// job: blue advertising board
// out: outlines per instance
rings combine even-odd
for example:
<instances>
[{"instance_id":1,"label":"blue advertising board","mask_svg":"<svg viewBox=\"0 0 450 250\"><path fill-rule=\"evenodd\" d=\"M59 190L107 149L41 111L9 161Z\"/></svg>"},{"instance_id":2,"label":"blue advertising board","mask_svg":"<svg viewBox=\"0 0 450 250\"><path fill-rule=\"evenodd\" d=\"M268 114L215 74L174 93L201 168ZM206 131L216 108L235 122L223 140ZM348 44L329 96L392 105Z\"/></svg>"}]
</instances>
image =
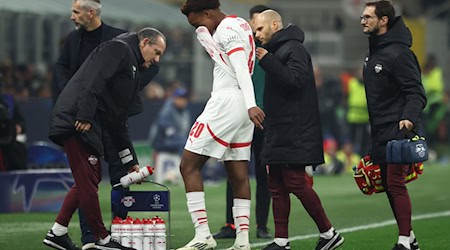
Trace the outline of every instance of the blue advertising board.
<instances>
[{"instance_id":1,"label":"blue advertising board","mask_svg":"<svg viewBox=\"0 0 450 250\"><path fill-rule=\"evenodd\" d=\"M0 172L0 213L27 212L56 212L60 210L63 201L69 189L74 183L70 169L39 169L35 170L27 170L4 172Z\"/></svg>"}]
</instances>

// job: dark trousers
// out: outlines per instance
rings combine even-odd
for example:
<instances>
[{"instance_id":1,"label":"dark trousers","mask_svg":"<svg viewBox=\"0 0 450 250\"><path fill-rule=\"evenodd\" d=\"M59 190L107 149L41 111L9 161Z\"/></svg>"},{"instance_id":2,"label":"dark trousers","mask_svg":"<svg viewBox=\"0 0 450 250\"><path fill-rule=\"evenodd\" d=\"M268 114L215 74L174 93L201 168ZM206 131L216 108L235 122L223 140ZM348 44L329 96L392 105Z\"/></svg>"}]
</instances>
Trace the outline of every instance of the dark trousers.
<instances>
[{"instance_id":1,"label":"dark trousers","mask_svg":"<svg viewBox=\"0 0 450 250\"><path fill-rule=\"evenodd\" d=\"M261 155L263 143L264 135L264 131L259 129L255 129L251 148L254 156L255 162L256 193L256 223L258 228L264 228L267 226L268 216L271 198L270 193L268 189L267 170L265 165L261 164ZM229 182L227 182L226 209L226 223L234 224L232 213L233 199L233 195L232 188Z\"/></svg>"},{"instance_id":2,"label":"dark trousers","mask_svg":"<svg viewBox=\"0 0 450 250\"><path fill-rule=\"evenodd\" d=\"M399 235L405 236L409 236L412 228L411 224L412 208L411 202L408 191L406 187L405 181L405 177L409 168L409 165L387 164L380 164L381 168L381 172L383 184L393 213L397 223L399 231Z\"/></svg>"},{"instance_id":3,"label":"dark trousers","mask_svg":"<svg viewBox=\"0 0 450 250\"><path fill-rule=\"evenodd\" d=\"M349 131L352 144L353 144L354 150L356 153L363 156L368 154L371 143L370 127L368 123L364 124L354 124L350 123L349 126Z\"/></svg>"},{"instance_id":4,"label":"dark trousers","mask_svg":"<svg viewBox=\"0 0 450 250\"><path fill-rule=\"evenodd\" d=\"M120 178L127 174L127 169L123 165L117 153L117 150L114 143L110 133L106 130L103 131L103 142L105 153L105 159L108 165L111 187L120 182ZM81 240L83 244L91 243L95 242L95 238L91 231L84 212L83 213L83 209L78 209L79 214L81 233L82 233ZM114 206L112 208L112 218L117 216L123 219L127 218L127 211L121 210ZM112 187L115 190L129 191L129 188L124 188L121 186L116 187Z\"/></svg>"},{"instance_id":5,"label":"dark trousers","mask_svg":"<svg viewBox=\"0 0 450 250\"><path fill-rule=\"evenodd\" d=\"M1 147L0 148L3 154L3 163L7 171L27 169L27 148L26 144L19 142L18 142L14 140L10 143Z\"/></svg>"},{"instance_id":6,"label":"dark trousers","mask_svg":"<svg viewBox=\"0 0 450 250\"><path fill-rule=\"evenodd\" d=\"M111 135L108 130L103 130L103 145L105 149L105 160L108 164L109 174L109 178L112 186L120 182L120 178L128 173L127 169L123 165L117 153L118 151L115 145ZM86 216L82 209L78 209L78 213L80 218L81 238L81 242L84 244L95 242L94 236L92 233L86 218ZM128 211L120 210L116 207L112 207L112 218L117 217L124 219L128 216ZM121 186L116 187L112 187L115 190L127 191L131 189L127 188L124 188Z\"/></svg>"},{"instance_id":7,"label":"dark trousers","mask_svg":"<svg viewBox=\"0 0 450 250\"><path fill-rule=\"evenodd\" d=\"M288 238L288 226L290 210L290 193L293 193L301 202L305 209L317 225L320 233L328 231L332 226L325 213L320 200L318 196L306 178L305 166L292 166L285 164L283 165L269 165L269 189L272 194L273 204L273 213L275 225L275 238Z\"/></svg>"},{"instance_id":8,"label":"dark trousers","mask_svg":"<svg viewBox=\"0 0 450 250\"><path fill-rule=\"evenodd\" d=\"M68 226L72 216L77 208L81 208L85 213L87 223L92 230L93 237L96 241L99 237L104 238L109 235L103 223L98 196L98 185L101 181L102 173L100 159L96 152L80 138L76 136L68 137L64 142L64 150L67 155L69 163L75 183L68 192L65 198L61 209L56 219L56 222L64 226Z\"/></svg>"}]
</instances>

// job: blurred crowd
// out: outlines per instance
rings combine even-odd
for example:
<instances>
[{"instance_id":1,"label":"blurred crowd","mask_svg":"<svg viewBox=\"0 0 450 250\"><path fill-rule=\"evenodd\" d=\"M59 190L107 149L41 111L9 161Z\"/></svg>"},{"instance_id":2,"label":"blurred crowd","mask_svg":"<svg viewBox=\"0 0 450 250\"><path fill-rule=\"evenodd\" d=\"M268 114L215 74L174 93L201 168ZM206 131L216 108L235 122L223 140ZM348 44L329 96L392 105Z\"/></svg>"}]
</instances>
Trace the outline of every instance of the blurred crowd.
<instances>
[{"instance_id":1,"label":"blurred crowd","mask_svg":"<svg viewBox=\"0 0 450 250\"><path fill-rule=\"evenodd\" d=\"M322 174L338 174L351 171L352 166L363 156L367 154L370 143L370 130L361 68L351 68L343 70L340 74L329 74L316 66L314 70L323 130L325 158L326 163L318 172ZM434 55L429 55L422 69L423 84L428 98L428 103L424 113L425 126L422 132L425 134L430 147L430 159L438 161L448 161L448 157L445 153L449 138L450 119L449 110L449 94L445 87L442 69ZM170 32L170 45L167 50L160 74L153 81L148 84L143 93L144 98L150 100L169 100L177 89L184 88L190 93L190 99L195 94L190 85L191 78L190 69L186 66L191 50L191 45L182 42L183 33L179 31ZM12 96L17 101L25 101L29 98L52 98L53 70L53 65L27 63L23 64L15 64L10 60L2 60L0 64L0 80L2 95ZM177 72L171 75L170 71Z\"/></svg>"},{"instance_id":2,"label":"blurred crowd","mask_svg":"<svg viewBox=\"0 0 450 250\"><path fill-rule=\"evenodd\" d=\"M30 63L15 64L10 60L7 59L0 62L0 80L2 92L10 94L14 96L16 100L24 100L30 97L38 97L47 98L51 97L52 67L51 65L40 64L38 65Z\"/></svg>"},{"instance_id":3,"label":"blurred crowd","mask_svg":"<svg viewBox=\"0 0 450 250\"><path fill-rule=\"evenodd\" d=\"M329 76L322 74L320 68L316 67L315 71L316 83L323 130L325 162L318 172L320 174L339 174L345 172L352 172L352 167L359 162L360 158L368 154L371 139L368 113L361 68L349 69L344 71L338 76ZM450 120L450 112L449 91L445 89L445 85L442 68L438 63L435 55L429 54L422 68L422 81L428 101L423 118L425 126L418 132L424 135L430 148L430 162L449 163L448 151Z\"/></svg>"},{"instance_id":4,"label":"blurred crowd","mask_svg":"<svg viewBox=\"0 0 450 250\"><path fill-rule=\"evenodd\" d=\"M146 97L150 99L162 99L170 96L170 92L174 85L174 82L180 81L184 83L188 89L190 89L191 71L191 64L192 44L191 39L183 39L187 36L191 37L190 31L178 28L166 29L162 28L161 30L167 35L168 45L164 55L164 59L161 63L160 72L154 80L148 87L146 93ZM7 93L13 95L16 100L24 100L35 97L48 98L52 98L54 84L53 77L54 63L16 63L10 58L0 59L0 81L2 93ZM62 39L61 44L65 42Z\"/></svg>"}]
</instances>

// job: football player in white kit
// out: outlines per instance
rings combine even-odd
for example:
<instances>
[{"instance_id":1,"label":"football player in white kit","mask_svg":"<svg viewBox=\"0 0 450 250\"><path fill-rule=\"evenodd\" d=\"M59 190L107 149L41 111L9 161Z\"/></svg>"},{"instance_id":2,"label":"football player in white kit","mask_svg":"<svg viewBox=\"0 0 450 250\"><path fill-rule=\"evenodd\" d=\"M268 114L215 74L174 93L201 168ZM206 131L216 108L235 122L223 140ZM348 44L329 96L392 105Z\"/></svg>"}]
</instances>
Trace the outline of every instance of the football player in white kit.
<instances>
[{"instance_id":1,"label":"football player in white kit","mask_svg":"<svg viewBox=\"0 0 450 250\"><path fill-rule=\"evenodd\" d=\"M251 77L255 58L255 47L251 27L244 19L234 16L228 16L219 9L220 4L219 0L186 0L181 8L182 13L186 15L190 24L196 28L197 38L214 61L214 71L213 90L204 110L197 119L191 129L183 154L180 166L180 170L184 180L187 199L187 204L195 229L194 239L180 249L185 250L189 249L194 250L212 249L217 245L209 230L205 202L203 180L201 174L201 169L204 163L211 157L217 158L224 161L229 181L232 185L234 197L233 204L233 215L236 228L236 239L231 249L250 249L249 237L250 197L250 188L248 176L248 163L250 159L250 147L255 125L261 129L265 114L256 105Z\"/></svg>"}]
</instances>

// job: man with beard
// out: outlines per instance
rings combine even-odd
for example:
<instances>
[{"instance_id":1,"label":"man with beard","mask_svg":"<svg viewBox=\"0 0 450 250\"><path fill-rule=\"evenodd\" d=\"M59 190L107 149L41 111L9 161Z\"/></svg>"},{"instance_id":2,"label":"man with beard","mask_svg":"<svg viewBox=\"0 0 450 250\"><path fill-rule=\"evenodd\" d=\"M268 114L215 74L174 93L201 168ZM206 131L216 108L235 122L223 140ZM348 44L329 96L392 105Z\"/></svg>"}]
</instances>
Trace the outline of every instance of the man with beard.
<instances>
[{"instance_id":1,"label":"man with beard","mask_svg":"<svg viewBox=\"0 0 450 250\"><path fill-rule=\"evenodd\" d=\"M420 131L421 124L420 118L427 101L421 81L421 76L419 64L415 55L410 49L412 42L412 37L411 33L404 23L401 17L396 17L394 8L389 1L373 1L367 3L361 17L361 23L364 33L369 35L369 50L364 62L363 75L369 113L372 138L370 154L372 162L380 165L382 182L399 229L399 235L398 240L393 249L397 250L410 249L419 249L418 243L412 230L411 219L412 210L411 201L405 183L405 177L410 165L392 164L386 162L386 146L388 141L405 139L405 131Z\"/></svg>"},{"instance_id":2,"label":"man with beard","mask_svg":"<svg viewBox=\"0 0 450 250\"><path fill-rule=\"evenodd\" d=\"M72 12L71 19L75 25L75 30L69 33L64 42L60 55L55 68L55 73L54 100L56 100L59 94L92 51L101 43L109 40L127 31L110 26L103 22L101 18L101 4L100 0L73 0L72 5ZM103 131L103 141L105 149L105 159L108 163L111 185L117 184L122 176L126 175L127 171L123 168L120 160L114 152L116 151L115 146L108 131ZM94 238L89 228L83 211L79 209L80 226L82 233L81 240L83 244L83 250L90 249L94 249ZM140 72L140 79L141 89L159 72L159 66L155 64L148 69ZM113 206L113 213L112 217L118 216L124 219L126 216L126 211L117 211ZM130 111L130 115L136 114L140 112L139 104L140 100L136 100L137 102ZM122 190L122 186L114 187L115 190Z\"/></svg>"},{"instance_id":3,"label":"man with beard","mask_svg":"<svg viewBox=\"0 0 450 250\"><path fill-rule=\"evenodd\" d=\"M125 30L113 27L106 24L101 20L101 5L100 0L73 0L71 19L75 25L75 30L69 33L64 42L61 53L56 65L55 81L57 85L57 93L54 98L56 101L56 98L90 53L102 42L110 40L120 34L126 32Z\"/></svg>"},{"instance_id":4,"label":"man with beard","mask_svg":"<svg viewBox=\"0 0 450 250\"><path fill-rule=\"evenodd\" d=\"M317 243L316 250L328 250L335 249L344 243L344 239L333 227L326 215L318 196L306 179L308 167L318 165L324 162L320 119L314 75L311 57L303 45L304 37L303 31L294 25L289 25L284 29L281 16L276 11L266 10L257 17L255 23L255 36L263 46L256 49L256 56L259 60L260 65L266 73L264 95L264 108L266 115L264 141L262 155L262 163L268 165L269 187L273 200L272 204L275 227L275 235L274 242L266 246L265 250L290 249L288 230L290 207L290 193L294 194L300 201L319 229L320 237Z\"/></svg>"}]
</instances>

